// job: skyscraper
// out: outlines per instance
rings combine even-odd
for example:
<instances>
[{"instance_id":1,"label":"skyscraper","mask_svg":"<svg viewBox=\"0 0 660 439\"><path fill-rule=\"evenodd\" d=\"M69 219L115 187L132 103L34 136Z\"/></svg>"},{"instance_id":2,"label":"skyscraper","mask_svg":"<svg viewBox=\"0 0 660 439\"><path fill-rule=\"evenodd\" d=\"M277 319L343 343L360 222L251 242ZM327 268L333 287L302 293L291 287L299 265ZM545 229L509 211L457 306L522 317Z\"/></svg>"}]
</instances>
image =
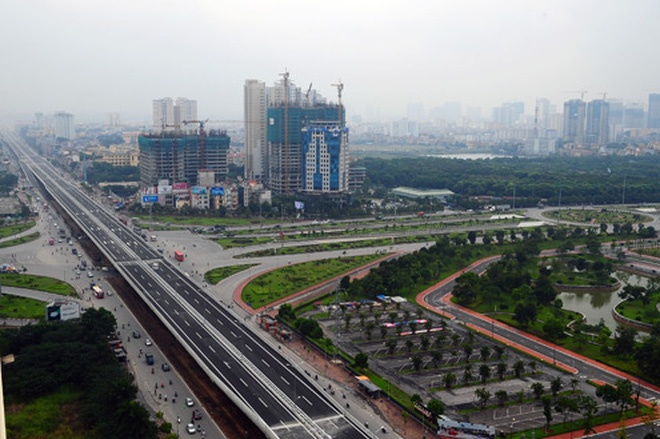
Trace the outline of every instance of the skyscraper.
<instances>
[{"instance_id":1,"label":"skyscraper","mask_svg":"<svg viewBox=\"0 0 660 439\"><path fill-rule=\"evenodd\" d=\"M265 83L254 79L245 80L244 91L244 113L245 135L245 158L244 177L248 180L256 180L262 182L264 179L264 174L267 163L265 159L265 154L267 145L266 130L266 90Z\"/></svg>"},{"instance_id":2,"label":"skyscraper","mask_svg":"<svg viewBox=\"0 0 660 439\"><path fill-rule=\"evenodd\" d=\"M632 103L630 104L626 104L624 108L624 127L627 128L639 129L644 128L644 109L642 104L638 103Z\"/></svg>"},{"instance_id":3,"label":"skyscraper","mask_svg":"<svg viewBox=\"0 0 660 439\"><path fill-rule=\"evenodd\" d=\"M180 97L176 99L174 107L174 125L181 125L183 121L197 120L197 101L188 99L186 98Z\"/></svg>"},{"instance_id":4,"label":"skyscraper","mask_svg":"<svg viewBox=\"0 0 660 439\"><path fill-rule=\"evenodd\" d=\"M152 101L153 121L153 127L156 129L160 129L168 125L174 124L174 104L172 98L164 98Z\"/></svg>"},{"instance_id":5,"label":"skyscraper","mask_svg":"<svg viewBox=\"0 0 660 439\"><path fill-rule=\"evenodd\" d=\"M180 127L183 120L197 120L197 101L179 97L174 101L169 97L152 101L153 111L153 126L155 130L160 130L169 126Z\"/></svg>"},{"instance_id":6,"label":"skyscraper","mask_svg":"<svg viewBox=\"0 0 660 439\"><path fill-rule=\"evenodd\" d=\"M647 128L652 129L660 129L660 93L653 93L649 94L648 117Z\"/></svg>"},{"instance_id":7,"label":"skyscraper","mask_svg":"<svg viewBox=\"0 0 660 439\"><path fill-rule=\"evenodd\" d=\"M609 104L604 100L594 100L589 102L587 106L585 142L589 144L600 145L606 145L609 139Z\"/></svg>"},{"instance_id":8,"label":"skyscraper","mask_svg":"<svg viewBox=\"0 0 660 439\"><path fill-rule=\"evenodd\" d=\"M584 141L585 125L585 115L586 109L585 102L580 99L573 99L564 103L564 113L563 136L564 140L578 144L582 144Z\"/></svg>"},{"instance_id":9,"label":"skyscraper","mask_svg":"<svg viewBox=\"0 0 660 439\"><path fill-rule=\"evenodd\" d=\"M55 128L55 137L68 140L72 140L76 137L74 119L74 115L64 112L56 112L54 116Z\"/></svg>"},{"instance_id":10,"label":"skyscraper","mask_svg":"<svg viewBox=\"0 0 660 439\"><path fill-rule=\"evenodd\" d=\"M302 185L302 192L344 192L348 190L348 129L338 122L312 122L303 127L302 154L302 170L303 174Z\"/></svg>"}]
</instances>

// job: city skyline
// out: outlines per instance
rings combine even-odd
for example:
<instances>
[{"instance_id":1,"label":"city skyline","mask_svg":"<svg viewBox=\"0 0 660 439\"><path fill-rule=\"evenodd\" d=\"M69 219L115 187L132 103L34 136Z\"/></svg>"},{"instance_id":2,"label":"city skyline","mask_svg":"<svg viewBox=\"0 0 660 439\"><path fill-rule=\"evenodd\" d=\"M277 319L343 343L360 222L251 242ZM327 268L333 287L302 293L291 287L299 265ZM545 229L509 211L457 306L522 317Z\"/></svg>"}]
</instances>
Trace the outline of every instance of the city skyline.
<instances>
[{"instance_id":1,"label":"city skyline","mask_svg":"<svg viewBox=\"0 0 660 439\"><path fill-rule=\"evenodd\" d=\"M606 96L647 107L649 95L660 91L653 74L660 69L653 55L660 44L660 30L655 25L660 3L644 0L629 2L604 1L504 2L471 1L446 3L426 0L410 3L399 1L349 3L343 0L316 3L312 12L307 3L291 0L276 3L261 1L221 4L208 0L158 2L154 0L90 4L81 0L5 2L0 8L7 24L0 30L3 43L4 67L0 72L0 117L64 111L76 114L76 120L106 119L109 112L119 112L124 120L150 120L152 100L165 96L187 96L198 101L200 118L242 120L244 80L257 77L271 86L286 69L294 83L305 90L310 83L332 102L338 98L331 84L341 80L346 87L342 98L348 114L370 119L405 116L408 104L419 103L427 110L453 102L461 102L463 111L480 106L482 117L490 119L492 109L508 102L524 101L526 114L532 114L536 98L548 98L558 109L586 89L585 102Z\"/></svg>"}]
</instances>

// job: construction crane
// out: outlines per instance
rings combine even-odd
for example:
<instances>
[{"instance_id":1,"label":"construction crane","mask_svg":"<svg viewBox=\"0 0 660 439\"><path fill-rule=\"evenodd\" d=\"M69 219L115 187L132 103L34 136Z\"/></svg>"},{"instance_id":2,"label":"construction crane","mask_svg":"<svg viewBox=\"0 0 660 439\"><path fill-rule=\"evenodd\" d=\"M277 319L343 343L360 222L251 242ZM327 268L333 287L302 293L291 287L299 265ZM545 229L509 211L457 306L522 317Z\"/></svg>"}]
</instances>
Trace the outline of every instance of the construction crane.
<instances>
[{"instance_id":1,"label":"construction crane","mask_svg":"<svg viewBox=\"0 0 660 439\"><path fill-rule=\"evenodd\" d=\"M572 91L568 91L565 93L572 93L570 94L579 93L580 95L580 100L584 100L584 97L586 93L587 95L587 90L581 89L583 90Z\"/></svg>"},{"instance_id":2,"label":"construction crane","mask_svg":"<svg viewBox=\"0 0 660 439\"><path fill-rule=\"evenodd\" d=\"M206 134L204 129L204 125L208 120L186 120L182 121L182 124L186 125L190 124L195 123L199 124L199 131L200 161L200 165L199 170L205 170L206 168L205 146L205 142Z\"/></svg>"},{"instance_id":3,"label":"construction crane","mask_svg":"<svg viewBox=\"0 0 660 439\"><path fill-rule=\"evenodd\" d=\"M306 93L305 94L306 105L307 107L311 107L310 102L310 96L312 88L313 83L310 82L310 84Z\"/></svg>"},{"instance_id":4,"label":"construction crane","mask_svg":"<svg viewBox=\"0 0 660 439\"><path fill-rule=\"evenodd\" d=\"M289 78L290 74L286 68L284 72L279 75L283 77L284 93L284 146L283 150L284 162L282 162L282 158L280 155L280 173L283 167L284 175L284 192L288 194L289 188L289 123L289 116L288 112L289 100Z\"/></svg>"},{"instance_id":5,"label":"construction crane","mask_svg":"<svg viewBox=\"0 0 660 439\"><path fill-rule=\"evenodd\" d=\"M341 127L342 125L343 127L342 112L342 93L344 86L340 79L337 84L336 83L330 85L337 88L338 98L338 121Z\"/></svg>"},{"instance_id":6,"label":"construction crane","mask_svg":"<svg viewBox=\"0 0 660 439\"><path fill-rule=\"evenodd\" d=\"M165 118L161 118L161 137L165 136L164 135L165 129L169 127L174 128L177 130L180 130L180 125L176 124L168 124L165 122Z\"/></svg>"}]
</instances>

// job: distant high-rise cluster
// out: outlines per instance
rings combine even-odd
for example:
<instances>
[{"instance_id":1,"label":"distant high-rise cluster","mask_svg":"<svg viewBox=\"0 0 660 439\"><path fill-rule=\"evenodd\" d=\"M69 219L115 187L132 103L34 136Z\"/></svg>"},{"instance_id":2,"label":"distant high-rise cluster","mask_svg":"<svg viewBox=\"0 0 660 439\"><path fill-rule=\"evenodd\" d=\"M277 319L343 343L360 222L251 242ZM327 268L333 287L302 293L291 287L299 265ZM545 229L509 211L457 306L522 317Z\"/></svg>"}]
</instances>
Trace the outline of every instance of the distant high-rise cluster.
<instances>
[{"instance_id":1,"label":"distant high-rise cluster","mask_svg":"<svg viewBox=\"0 0 660 439\"><path fill-rule=\"evenodd\" d=\"M316 192L329 192L340 193L348 190L348 130L345 126L345 115L341 99L342 84L332 84L338 88L338 104L328 104L325 98L310 86L304 91L290 80L288 73L284 73L281 79L271 87L266 87L265 83L254 79L246 80L244 87L244 115L246 148L245 178L262 182L275 193Z\"/></svg>"},{"instance_id":2,"label":"distant high-rise cluster","mask_svg":"<svg viewBox=\"0 0 660 439\"><path fill-rule=\"evenodd\" d=\"M581 99L573 99L564 103L564 117L563 136L564 140L572 143L579 144L606 145L609 139L609 103L603 99L593 100L587 104Z\"/></svg>"},{"instance_id":3,"label":"distant high-rise cluster","mask_svg":"<svg viewBox=\"0 0 660 439\"><path fill-rule=\"evenodd\" d=\"M152 101L153 109L153 125L154 129L158 129L170 127L180 127L183 121L190 120L197 120L197 101L180 97L175 100L171 98L164 98Z\"/></svg>"}]
</instances>

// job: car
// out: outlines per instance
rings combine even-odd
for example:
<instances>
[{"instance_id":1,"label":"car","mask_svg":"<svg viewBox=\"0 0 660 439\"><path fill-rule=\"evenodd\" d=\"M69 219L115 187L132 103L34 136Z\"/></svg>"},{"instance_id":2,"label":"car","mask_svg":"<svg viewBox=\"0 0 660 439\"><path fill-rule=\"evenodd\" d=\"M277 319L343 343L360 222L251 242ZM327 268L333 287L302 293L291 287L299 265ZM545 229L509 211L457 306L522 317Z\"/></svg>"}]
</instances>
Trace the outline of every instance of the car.
<instances>
[{"instance_id":1,"label":"car","mask_svg":"<svg viewBox=\"0 0 660 439\"><path fill-rule=\"evenodd\" d=\"M141 336L140 332L136 330L134 330L133 333L133 338L135 339L139 339Z\"/></svg>"},{"instance_id":2,"label":"car","mask_svg":"<svg viewBox=\"0 0 660 439\"><path fill-rule=\"evenodd\" d=\"M81 274L80 270L76 269L75 272L76 275L80 275Z\"/></svg>"},{"instance_id":3,"label":"car","mask_svg":"<svg viewBox=\"0 0 660 439\"><path fill-rule=\"evenodd\" d=\"M200 410L198 409L194 409L192 413L192 418L197 421L202 419L202 414Z\"/></svg>"},{"instance_id":4,"label":"car","mask_svg":"<svg viewBox=\"0 0 660 439\"><path fill-rule=\"evenodd\" d=\"M196 430L196 428L194 424L192 423L188 423L186 427L186 431L190 434L195 434Z\"/></svg>"},{"instance_id":5,"label":"car","mask_svg":"<svg viewBox=\"0 0 660 439\"><path fill-rule=\"evenodd\" d=\"M154 270L158 270L159 268L159 264L157 262L153 262L155 263L152 263L152 267Z\"/></svg>"},{"instance_id":6,"label":"car","mask_svg":"<svg viewBox=\"0 0 660 439\"><path fill-rule=\"evenodd\" d=\"M171 369L168 363L162 363L161 368L164 371L170 371Z\"/></svg>"},{"instance_id":7,"label":"car","mask_svg":"<svg viewBox=\"0 0 660 439\"><path fill-rule=\"evenodd\" d=\"M152 342L148 337L146 340L145 338L145 345L148 346L152 346L153 343Z\"/></svg>"},{"instance_id":8,"label":"car","mask_svg":"<svg viewBox=\"0 0 660 439\"><path fill-rule=\"evenodd\" d=\"M94 274L90 271L87 272L87 277L89 278L93 278L94 276Z\"/></svg>"},{"instance_id":9,"label":"car","mask_svg":"<svg viewBox=\"0 0 660 439\"><path fill-rule=\"evenodd\" d=\"M186 406L190 407L194 406L194 402L192 398L188 397L186 397L185 400Z\"/></svg>"}]
</instances>

